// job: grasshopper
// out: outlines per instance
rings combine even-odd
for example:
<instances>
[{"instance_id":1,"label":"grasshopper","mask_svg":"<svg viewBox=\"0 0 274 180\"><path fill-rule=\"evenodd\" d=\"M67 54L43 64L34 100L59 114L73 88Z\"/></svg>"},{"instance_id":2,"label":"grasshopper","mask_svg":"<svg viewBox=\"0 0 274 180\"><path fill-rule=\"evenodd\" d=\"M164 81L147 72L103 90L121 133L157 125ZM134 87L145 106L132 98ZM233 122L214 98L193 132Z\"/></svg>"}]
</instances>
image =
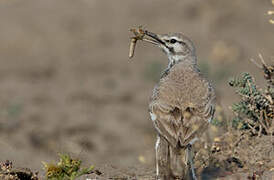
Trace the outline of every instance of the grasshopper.
<instances>
[{"instance_id":1,"label":"grasshopper","mask_svg":"<svg viewBox=\"0 0 274 180\"><path fill-rule=\"evenodd\" d=\"M134 53L137 41L139 40L143 40L144 36L145 36L145 32L142 28L141 26L137 29L139 30L134 29L130 29L130 31L134 33L135 36L130 38L131 39L130 42L129 54L129 58L132 58L134 55Z\"/></svg>"}]
</instances>

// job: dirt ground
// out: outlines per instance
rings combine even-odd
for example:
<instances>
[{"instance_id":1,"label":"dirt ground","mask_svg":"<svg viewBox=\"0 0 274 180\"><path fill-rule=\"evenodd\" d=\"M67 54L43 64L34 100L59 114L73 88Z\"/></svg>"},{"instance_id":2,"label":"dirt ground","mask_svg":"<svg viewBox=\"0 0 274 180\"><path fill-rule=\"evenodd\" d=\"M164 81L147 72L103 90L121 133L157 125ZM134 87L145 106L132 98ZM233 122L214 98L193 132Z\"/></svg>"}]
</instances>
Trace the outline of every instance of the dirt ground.
<instances>
[{"instance_id":1,"label":"dirt ground","mask_svg":"<svg viewBox=\"0 0 274 180\"><path fill-rule=\"evenodd\" d=\"M263 78L257 68L248 60L251 58L258 59L258 53L262 53L267 62L274 59L274 26L268 22L269 17L266 12L272 8L270 0L247 0L237 1L203 0L175 1L140 0L136 1L76 0L1 0L0 6L0 161L11 160L19 167L27 167L42 172L42 161L50 162L56 161L58 152L66 152L83 160L85 165L92 164L98 167L110 166L118 170L129 169L134 172L154 172L154 152L155 132L148 115L148 99L161 71L166 66L167 62L165 55L156 48L148 44L138 43L135 56L132 61L128 61L128 50L130 33L128 29L142 25L155 33L182 32L191 38L196 45L199 65L202 70L213 83L218 93L218 102L223 108L228 118L233 116L228 107L237 100L237 96L227 83L229 78L244 71L248 71L255 76L258 84L262 84Z\"/></svg>"}]
</instances>

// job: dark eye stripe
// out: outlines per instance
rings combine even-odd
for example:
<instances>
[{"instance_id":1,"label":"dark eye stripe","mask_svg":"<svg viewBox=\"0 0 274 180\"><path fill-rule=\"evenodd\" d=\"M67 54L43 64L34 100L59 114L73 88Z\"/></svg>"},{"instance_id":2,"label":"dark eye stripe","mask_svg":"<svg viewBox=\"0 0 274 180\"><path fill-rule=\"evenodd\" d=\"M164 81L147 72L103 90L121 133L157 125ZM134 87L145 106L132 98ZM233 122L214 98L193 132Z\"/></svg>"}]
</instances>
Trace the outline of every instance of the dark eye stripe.
<instances>
[{"instance_id":1,"label":"dark eye stripe","mask_svg":"<svg viewBox=\"0 0 274 180\"><path fill-rule=\"evenodd\" d=\"M182 41L178 41L180 44L185 45L186 45L186 43Z\"/></svg>"},{"instance_id":2,"label":"dark eye stripe","mask_svg":"<svg viewBox=\"0 0 274 180\"><path fill-rule=\"evenodd\" d=\"M165 42L174 44L178 42L179 43L183 45L186 45L186 43L182 41L176 40L178 39L172 39L170 40L166 39ZM174 41L175 40L175 42L170 42L173 40Z\"/></svg>"}]
</instances>

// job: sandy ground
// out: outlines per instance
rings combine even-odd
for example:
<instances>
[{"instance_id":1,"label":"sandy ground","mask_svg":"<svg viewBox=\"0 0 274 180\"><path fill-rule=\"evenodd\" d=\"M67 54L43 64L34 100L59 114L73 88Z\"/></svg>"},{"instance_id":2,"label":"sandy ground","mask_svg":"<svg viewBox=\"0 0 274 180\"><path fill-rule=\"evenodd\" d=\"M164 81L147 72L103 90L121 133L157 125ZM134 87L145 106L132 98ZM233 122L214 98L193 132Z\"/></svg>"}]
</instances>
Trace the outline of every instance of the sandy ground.
<instances>
[{"instance_id":1,"label":"sandy ground","mask_svg":"<svg viewBox=\"0 0 274 180\"><path fill-rule=\"evenodd\" d=\"M228 78L243 71L248 71L255 75L261 74L248 59L255 58L261 52L267 61L274 57L273 45L274 41L273 31L274 26L268 23L269 17L266 12L271 8L271 2L267 0L220 1L215 0L163 1L152 0L148 2L144 0L135 1L77 0L1 0L0 5L0 161L8 159L14 161L17 166L23 166L42 171L42 161L56 161L58 152L66 152L82 159L85 164L93 164L99 167L111 165L121 169L131 167L142 167L153 171L154 165L154 149L155 133L148 115L148 99L161 71L167 63L165 55L155 48L147 44L138 44L133 62L128 60L129 28L141 25L154 32L160 33L175 32L182 32L190 37L195 43L200 66L202 70L212 81L218 92L218 101L224 108L227 115L232 117L228 106L238 98L227 84ZM260 76L256 81L260 84L262 80Z\"/></svg>"}]
</instances>

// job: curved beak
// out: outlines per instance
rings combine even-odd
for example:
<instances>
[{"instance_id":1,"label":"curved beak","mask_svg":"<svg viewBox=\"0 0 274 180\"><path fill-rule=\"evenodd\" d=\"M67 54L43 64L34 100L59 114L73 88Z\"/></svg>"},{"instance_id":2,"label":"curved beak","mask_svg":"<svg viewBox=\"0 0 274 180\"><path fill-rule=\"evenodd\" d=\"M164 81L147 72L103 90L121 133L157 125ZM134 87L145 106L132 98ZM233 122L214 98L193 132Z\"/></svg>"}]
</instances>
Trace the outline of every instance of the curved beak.
<instances>
[{"instance_id":1,"label":"curved beak","mask_svg":"<svg viewBox=\"0 0 274 180\"><path fill-rule=\"evenodd\" d=\"M157 45L162 45L166 46L164 42L165 41L162 41L159 36L159 35L156 34L148 31L146 29L144 32L145 36L146 35L152 38L144 38L141 40Z\"/></svg>"}]
</instances>

